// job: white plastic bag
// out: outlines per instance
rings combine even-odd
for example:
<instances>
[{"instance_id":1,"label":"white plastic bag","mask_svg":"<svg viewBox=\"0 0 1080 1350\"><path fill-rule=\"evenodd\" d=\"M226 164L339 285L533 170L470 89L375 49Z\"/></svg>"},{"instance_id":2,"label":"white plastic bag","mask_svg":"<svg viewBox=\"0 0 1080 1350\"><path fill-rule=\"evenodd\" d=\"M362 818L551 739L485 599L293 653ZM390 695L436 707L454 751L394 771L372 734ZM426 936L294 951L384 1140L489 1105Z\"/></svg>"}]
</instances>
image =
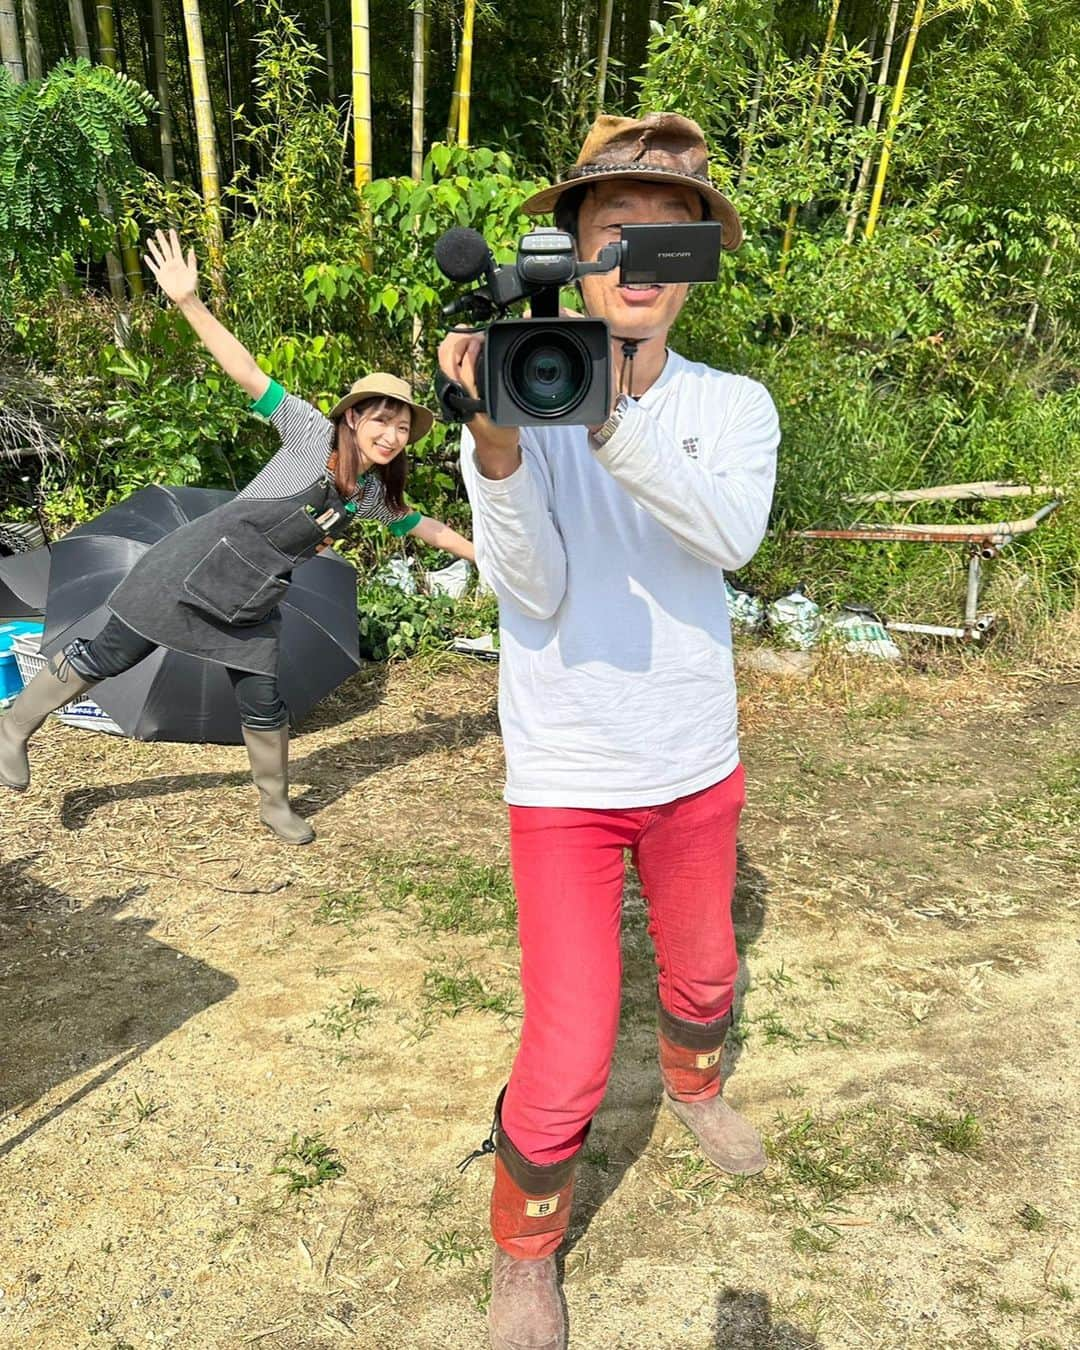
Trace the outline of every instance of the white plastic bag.
<instances>
[{"instance_id":1,"label":"white plastic bag","mask_svg":"<svg viewBox=\"0 0 1080 1350\"><path fill-rule=\"evenodd\" d=\"M761 598L748 592L736 589L725 577L725 591L729 616L732 628L751 633L759 632L763 626L765 615L765 605Z\"/></svg>"},{"instance_id":2,"label":"white plastic bag","mask_svg":"<svg viewBox=\"0 0 1080 1350\"><path fill-rule=\"evenodd\" d=\"M892 639L880 618L871 610L865 607L852 605L843 607L836 615L830 616L827 626L843 640L845 651L852 654L865 655L889 661L899 661L903 658L900 649Z\"/></svg>"},{"instance_id":3,"label":"white plastic bag","mask_svg":"<svg viewBox=\"0 0 1080 1350\"><path fill-rule=\"evenodd\" d=\"M767 611L770 626L782 639L800 650L808 650L816 645L821 634L822 620L820 608L798 588L770 604Z\"/></svg>"},{"instance_id":4,"label":"white plastic bag","mask_svg":"<svg viewBox=\"0 0 1080 1350\"><path fill-rule=\"evenodd\" d=\"M406 594L416 594L417 590L416 580L411 571L414 560L410 557L406 557L398 555L390 559L374 576L373 580L378 583L395 587Z\"/></svg>"},{"instance_id":5,"label":"white plastic bag","mask_svg":"<svg viewBox=\"0 0 1080 1350\"><path fill-rule=\"evenodd\" d=\"M456 599L461 597L465 592L472 569L468 561L460 557L453 564L436 571L425 572L424 578L427 591L431 594L444 594Z\"/></svg>"}]
</instances>

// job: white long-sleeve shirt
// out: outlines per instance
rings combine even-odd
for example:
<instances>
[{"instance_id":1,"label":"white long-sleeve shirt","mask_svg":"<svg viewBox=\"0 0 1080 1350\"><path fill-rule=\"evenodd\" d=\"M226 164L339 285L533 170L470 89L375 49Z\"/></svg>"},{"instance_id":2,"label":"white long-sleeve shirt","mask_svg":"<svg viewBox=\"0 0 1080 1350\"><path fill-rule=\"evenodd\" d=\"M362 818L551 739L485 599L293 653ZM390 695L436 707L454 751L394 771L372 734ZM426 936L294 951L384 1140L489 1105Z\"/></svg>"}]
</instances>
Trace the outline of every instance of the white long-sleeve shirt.
<instances>
[{"instance_id":1,"label":"white long-sleeve shirt","mask_svg":"<svg viewBox=\"0 0 1080 1350\"><path fill-rule=\"evenodd\" d=\"M615 808L661 804L718 783L738 766L735 684L722 568L738 568L752 557L764 534L772 495L779 430L775 407L763 385L693 363L669 351L664 371L642 398L631 401L609 442L594 452L583 427L526 428L521 435L523 464L501 481L481 476L468 428L463 431L461 465L471 505L478 569L497 594L500 611L500 714L507 764L506 801L520 805Z\"/></svg>"}]
</instances>

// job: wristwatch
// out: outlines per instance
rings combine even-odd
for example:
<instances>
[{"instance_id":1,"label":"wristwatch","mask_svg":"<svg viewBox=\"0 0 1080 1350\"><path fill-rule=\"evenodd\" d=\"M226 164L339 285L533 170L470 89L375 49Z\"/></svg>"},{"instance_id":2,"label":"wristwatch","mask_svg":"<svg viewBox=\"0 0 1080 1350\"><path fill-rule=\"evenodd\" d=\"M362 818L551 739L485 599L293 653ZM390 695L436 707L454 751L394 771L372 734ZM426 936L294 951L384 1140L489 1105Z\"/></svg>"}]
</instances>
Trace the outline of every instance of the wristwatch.
<instances>
[{"instance_id":1,"label":"wristwatch","mask_svg":"<svg viewBox=\"0 0 1080 1350\"><path fill-rule=\"evenodd\" d=\"M590 433L589 438L592 450L599 450L610 440L617 430L628 407L630 401L626 393L620 393L606 421L598 428Z\"/></svg>"}]
</instances>

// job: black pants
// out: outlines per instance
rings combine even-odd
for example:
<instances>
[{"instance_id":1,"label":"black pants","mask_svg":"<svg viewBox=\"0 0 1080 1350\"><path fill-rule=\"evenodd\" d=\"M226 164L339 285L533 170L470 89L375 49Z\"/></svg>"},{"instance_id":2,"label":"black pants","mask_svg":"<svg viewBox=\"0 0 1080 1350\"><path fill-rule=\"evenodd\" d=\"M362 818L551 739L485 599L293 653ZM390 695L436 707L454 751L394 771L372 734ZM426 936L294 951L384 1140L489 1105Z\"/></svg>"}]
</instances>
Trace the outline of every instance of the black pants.
<instances>
[{"instance_id":1,"label":"black pants","mask_svg":"<svg viewBox=\"0 0 1080 1350\"><path fill-rule=\"evenodd\" d=\"M132 668L156 650L158 645L144 638L113 614L96 638L88 641L79 639L64 648L64 654L71 666L83 677L96 681L118 675ZM242 725L254 730L274 730L288 723L288 709L280 694L276 677L226 667L239 706Z\"/></svg>"}]
</instances>

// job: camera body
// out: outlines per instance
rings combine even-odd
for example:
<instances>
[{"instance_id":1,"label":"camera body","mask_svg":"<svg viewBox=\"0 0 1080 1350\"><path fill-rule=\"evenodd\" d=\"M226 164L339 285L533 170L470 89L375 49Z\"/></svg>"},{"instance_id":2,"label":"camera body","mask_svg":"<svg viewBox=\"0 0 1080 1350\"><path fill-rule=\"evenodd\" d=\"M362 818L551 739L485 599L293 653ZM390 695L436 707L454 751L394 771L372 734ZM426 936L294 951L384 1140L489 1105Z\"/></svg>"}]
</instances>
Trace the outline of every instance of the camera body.
<instances>
[{"instance_id":1,"label":"camera body","mask_svg":"<svg viewBox=\"0 0 1080 1350\"><path fill-rule=\"evenodd\" d=\"M594 262L578 262L574 237L557 229L539 228L521 237L515 261L498 267L481 234L469 229L450 230L436 243L435 256L440 269L453 281L466 282L484 278L483 283L443 308L447 315L465 312L478 321L489 320L478 376L479 399L472 399L458 384L437 373L436 390L446 418L465 422L481 411L499 426L595 425L607 419L611 401L611 334L605 320L559 316L559 289L577 283L583 276L620 269L620 284L670 284L716 280L722 243L722 224L707 222L623 226L620 240L604 247ZM506 318L513 305L529 300L531 318Z\"/></svg>"},{"instance_id":2,"label":"camera body","mask_svg":"<svg viewBox=\"0 0 1080 1350\"><path fill-rule=\"evenodd\" d=\"M489 418L498 425L515 426L552 425L598 425L607 419L611 402L611 335L606 321L586 318L547 320L539 318L503 319L489 327L481 360L479 384Z\"/></svg>"}]
</instances>

